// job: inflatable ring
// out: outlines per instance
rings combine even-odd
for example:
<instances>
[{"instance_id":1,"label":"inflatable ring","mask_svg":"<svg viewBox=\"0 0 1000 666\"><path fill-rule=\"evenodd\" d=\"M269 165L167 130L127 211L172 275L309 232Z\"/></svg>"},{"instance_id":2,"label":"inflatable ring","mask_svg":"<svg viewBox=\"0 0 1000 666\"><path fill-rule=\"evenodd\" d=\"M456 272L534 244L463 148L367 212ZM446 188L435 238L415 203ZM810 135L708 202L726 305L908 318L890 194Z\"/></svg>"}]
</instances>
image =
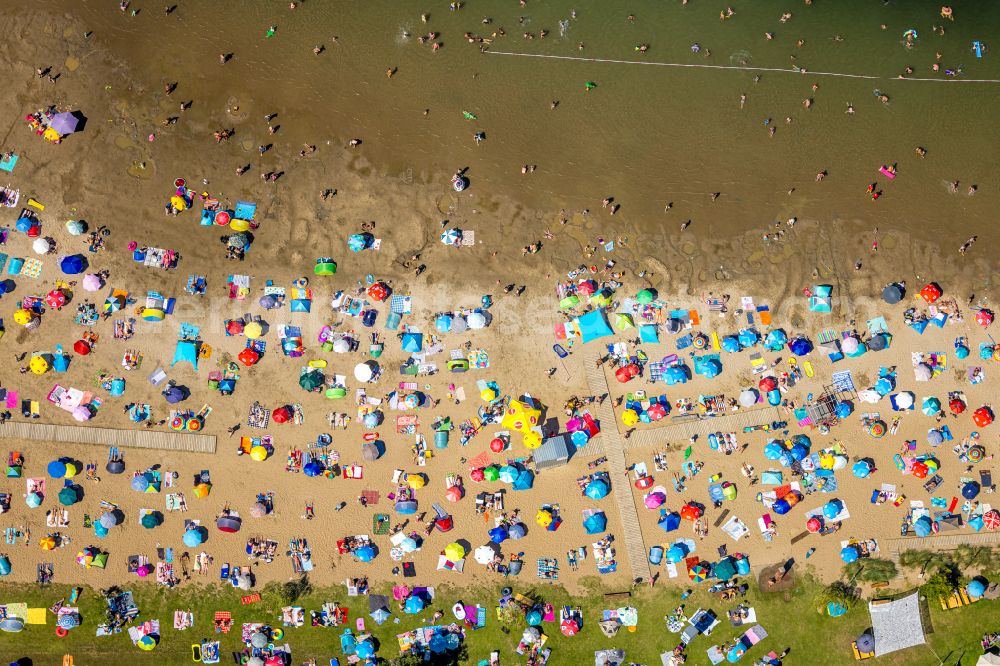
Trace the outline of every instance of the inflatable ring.
<instances>
[{"instance_id":1,"label":"inflatable ring","mask_svg":"<svg viewBox=\"0 0 1000 666\"><path fill-rule=\"evenodd\" d=\"M283 629L279 628L274 628L272 631L272 640L281 640L284 635Z\"/></svg>"},{"instance_id":2,"label":"inflatable ring","mask_svg":"<svg viewBox=\"0 0 1000 666\"><path fill-rule=\"evenodd\" d=\"M825 424L824 424L820 426L819 430L820 434L824 435L828 435L830 431L830 427Z\"/></svg>"},{"instance_id":3,"label":"inflatable ring","mask_svg":"<svg viewBox=\"0 0 1000 666\"><path fill-rule=\"evenodd\" d=\"M177 188L184 188L186 185L186 180L183 178L177 178L174 182L174 186Z\"/></svg>"},{"instance_id":4,"label":"inflatable ring","mask_svg":"<svg viewBox=\"0 0 1000 666\"><path fill-rule=\"evenodd\" d=\"M995 347L993 353L993 360L1000 362L1000 347Z\"/></svg>"},{"instance_id":5,"label":"inflatable ring","mask_svg":"<svg viewBox=\"0 0 1000 666\"><path fill-rule=\"evenodd\" d=\"M242 664L247 664L249 660L250 656L244 653L240 656L240 660L239 663Z\"/></svg>"},{"instance_id":6,"label":"inflatable ring","mask_svg":"<svg viewBox=\"0 0 1000 666\"><path fill-rule=\"evenodd\" d=\"M55 632L58 637L63 638L68 635L68 629L57 625Z\"/></svg>"}]
</instances>

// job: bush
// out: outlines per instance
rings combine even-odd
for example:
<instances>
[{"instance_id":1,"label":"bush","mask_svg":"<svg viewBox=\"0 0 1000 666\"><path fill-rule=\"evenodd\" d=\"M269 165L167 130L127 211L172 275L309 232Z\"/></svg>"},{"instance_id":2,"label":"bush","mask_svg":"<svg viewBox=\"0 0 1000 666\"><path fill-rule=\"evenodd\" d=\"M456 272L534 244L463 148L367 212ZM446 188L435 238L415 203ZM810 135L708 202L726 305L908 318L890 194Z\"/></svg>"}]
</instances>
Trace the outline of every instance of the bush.
<instances>
[{"instance_id":1,"label":"bush","mask_svg":"<svg viewBox=\"0 0 1000 666\"><path fill-rule=\"evenodd\" d=\"M825 613L827 610L827 605L832 602L839 604L849 609L857 599L857 595L855 589L845 583L838 581L820 590L814 597L814 603L819 613Z\"/></svg>"},{"instance_id":2,"label":"bush","mask_svg":"<svg viewBox=\"0 0 1000 666\"><path fill-rule=\"evenodd\" d=\"M858 580L866 582L887 582L895 578L898 574L896 566L891 560L870 558L862 561L858 561L845 565L843 572L844 576L849 580Z\"/></svg>"}]
</instances>

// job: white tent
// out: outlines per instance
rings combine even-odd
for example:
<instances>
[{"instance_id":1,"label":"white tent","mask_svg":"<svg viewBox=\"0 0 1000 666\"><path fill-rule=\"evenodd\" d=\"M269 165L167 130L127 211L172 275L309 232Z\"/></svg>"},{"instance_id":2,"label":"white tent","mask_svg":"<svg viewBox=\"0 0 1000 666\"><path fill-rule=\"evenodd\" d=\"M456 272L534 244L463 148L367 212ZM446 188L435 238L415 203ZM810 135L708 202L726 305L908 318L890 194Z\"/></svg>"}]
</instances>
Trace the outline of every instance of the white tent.
<instances>
[{"instance_id":1,"label":"white tent","mask_svg":"<svg viewBox=\"0 0 1000 666\"><path fill-rule=\"evenodd\" d=\"M875 643L875 655L880 656L896 651L926 643L921 621L918 592L907 597L893 601L880 600L868 603Z\"/></svg>"},{"instance_id":2,"label":"white tent","mask_svg":"<svg viewBox=\"0 0 1000 666\"><path fill-rule=\"evenodd\" d=\"M981 655L976 663L976 666L1000 666L1000 655L992 653L986 653Z\"/></svg>"}]
</instances>

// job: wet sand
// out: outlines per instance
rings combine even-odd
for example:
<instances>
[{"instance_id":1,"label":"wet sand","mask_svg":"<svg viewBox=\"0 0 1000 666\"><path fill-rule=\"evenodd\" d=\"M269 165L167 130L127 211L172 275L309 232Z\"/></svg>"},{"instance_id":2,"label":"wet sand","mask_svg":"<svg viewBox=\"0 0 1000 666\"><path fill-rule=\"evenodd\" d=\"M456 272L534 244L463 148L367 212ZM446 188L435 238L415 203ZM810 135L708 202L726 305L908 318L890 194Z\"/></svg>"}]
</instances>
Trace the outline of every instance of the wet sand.
<instances>
[{"instance_id":1,"label":"wet sand","mask_svg":"<svg viewBox=\"0 0 1000 666\"><path fill-rule=\"evenodd\" d=\"M220 562L244 562L245 536L266 535L284 547L294 535L310 539L319 586L360 574L389 578L388 546L371 566L335 555L335 539L369 530L372 512L353 501L362 488L387 492L393 468L414 469L406 436L386 435L390 455L365 467L365 481L305 479L282 472L285 450L314 441L331 409L351 409L302 392L296 381L301 362L281 356L273 333L265 363L245 373L234 395L224 399L206 389L205 374L242 349L242 338L224 338L222 320L252 310L266 279L281 285L309 272L316 256L333 256L339 264L336 278L315 278L313 314L265 313L273 329L284 322L302 326L308 360L321 356L346 374L357 360L321 355L314 340L323 325L335 321L326 303L369 273L415 298L411 322L429 333L435 312L495 295L494 324L484 331L445 336L446 351L469 341L490 351L490 370L427 379L430 396L443 399L452 380L466 388L467 402L419 412L423 426L444 413L459 421L477 408L475 379L496 380L504 391L532 393L555 415L566 396L586 392L580 351L549 381L551 326L560 320L551 285L570 269L613 259L626 274L624 292L653 285L672 306L696 307L707 292L747 295L770 305L776 325L814 333L885 313L896 336L891 352L849 363L856 372L874 379L877 363L898 365L907 389L908 350L950 351L954 335L983 336L967 325L917 337L900 329L899 307L887 308L874 299L888 280L938 281L963 304L969 294L992 297L991 174L995 126L987 121L996 86L923 83L893 84L889 110L874 101L869 84L822 80L813 110L801 109L811 78L765 74L755 89L750 74L545 62L482 54L460 40L463 30L479 30L479 16L434 14L427 29L440 30L447 41L440 53L397 37L403 24L420 33L419 15L329 16L307 1L295 13L249 5L229 24L231 5L181 6L171 17L145 6L136 18L120 14L112 3L85 2L68 14L46 3L5 15L8 38L0 52L18 86L0 105L8 124L3 146L23 154L9 181L45 204L44 228L63 252L84 250L61 226L71 217L112 228L106 252L88 256L94 268L111 270L109 283L141 297L150 288L179 298L176 312L159 325L140 322L128 346L143 349L143 367L128 374L126 399L106 399L95 424L129 428L120 407L137 400L154 404L154 418L165 418L167 407L144 376L171 360L179 322L196 323L213 352L199 373L178 365L170 376L193 390L188 406L213 405L206 430L221 436L216 456L125 452L129 471L155 464L177 471L191 511L183 517L210 522L226 502L246 517L239 536L212 533L204 549ZM5 524L31 526L33 546L8 548L17 580L32 580L36 561L56 562L56 581L77 582L76 548L94 542L114 554L109 570L86 572L86 580L101 585L120 580L126 554L153 555L157 543L180 550L181 515L150 532L137 526L139 507L162 509L163 496L134 494L124 478L105 476L100 485L83 482L86 500L70 510L72 544L41 561L35 543L45 533L42 512L24 507L22 482L6 478L1 487L15 497ZM590 458L585 449L569 467L543 474L533 491L509 494L508 509L520 508L531 533L515 547L527 553L526 574L533 574L535 556L564 556L567 547L591 544L579 523L580 510L596 504L578 496L573 482ZM245 264L226 262L216 229L197 226L196 211L168 218L161 209L177 176L223 200L256 200L261 227ZM78 288L73 302L31 334L7 322L2 384L42 401L55 376L17 375L11 353L69 347L81 331L69 322L74 305L88 296ZM235 456L225 428L244 419L251 403L302 402L306 424L271 426L277 455L260 465ZM802 513L779 522L779 539L765 548L755 530L754 492L743 487L733 510L752 527L748 549L755 564L800 554L815 538L788 546ZM84 111L88 127L59 145L47 145L24 128L23 115L47 104ZM437 554L454 536L479 546L486 532L468 497L453 508L459 526L450 535L434 534L414 559L420 577L434 577ZM870 484L844 478L839 495L858 517L874 512L859 537L897 535L900 509L869 506ZM103 323L96 352L75 362L58 383L89 389L102 368L117 374L123 346ZM487 447L484 433L465 449L453 443L424 467L431 481L418 495L423 510L442 500L444 476ZM874 455L880 466L876 481L897 483L913 498L891 466L896 441L875 452L855 421L835 432L853 455ZM28 476L41 476L46 462L58 453L104 464L104 450L4 442L28 455ZM95 517L100 498L120 503L129 521L101 542L80 527L84 511ZM134 265L126 248L129 241L179 250L180 268L166 273ZM800 289L819 281L835 285L835 314L821 318L807 312ZM712 386L695 381L671 399L720 387L733 396L745 378L743 353ZM443 220L477 234L475 248L449 249L437 241ZM885 162L899 162L900 175L874 203L863 191ZM380 251L350 254L345 238L373 220ZM227 273L253 274L251 301L233 303L224 296ZM535 510L558 501L566 523L555 535L532 525ZM699 15L706 32L680 31L663 60L681 58L689 42L723 33ZM51 290L58 274L51 256L39 281L18 280L14 297ZM372 393L387 393L403 354L390 334L382 361L387 373ZM277 514L255 521L246 514L255 492L276 491ZM344 459L360 458L361 429L355 425L333 440ZM191 475L210 468L216 489L206 501L189 494ZM836 551L827 538L811 561L823 575L836 571ZM514 14L503 19L516 50L546 52L539 38L523 44ZM289 577L287 557L255 569L261 582ZM706 466L740 482L736 459L705 456ZM188 274L208 276L209 293L200 299L182 293ZM472 188L461 195L450 191L449 175L468 165ZM652 514L639 507L647 547L662 539ZM906 417L901 433L922 441L928 418ZM560 580L573 588L595 569L589 559L576 574L564 568ZM597 504L607 512L610 533L622 536L617 512L610 497ZM763 437L752 436L748 456L761 471ZM632 58L630 36L600 52ZM614 253L585 254L600 238L619 241ZM70 423L68 415L43 402L43 421ZM799 221L776 241L761 240L791 216ZM23 235L12 236L11 256L32 256ZM56 84L32 76L37 66L52 66L60 76ZM935 47L928 36L915 54L926 67ZM714 529L698 553L709 557L722 539ZM956 248L975 233L981 239L961 261ZM235 127L231 141L216 146L212 131ZM599 204L607 195L623 206L613 218ZM509 281L528 288L520 298L500 293ZM521 246L543 239L542 252L522 258ZM306 500L315 501L316 522L301 519ZM893 75L897 55L879 63L880 74ZM260 172L284 171L276 184L261 183ZM533 18L534 31L568 13ZM659 91L645 107L636 99L645 88ZM276 113L277 134L267 134L266 113ZM463 582L486 573L470 561ZM705 499L701 475L691 482L692 494ZM768 116L779 126L772 140L761 122ZM629 580L622 547L617 582ZM967 417L953 429L958 440L970 430ZM317 153L299 158L304 141L318 145ZM415 280L413 254L429 268ZM953 388L938 380L931 391L940 397ZM261 37L270 22L280 25L274 39ZM217 54L235 51L234 61L220 66ZM739 112L738 96L745 89L751 106ZM488 134L480 148L471 139L477 128ZM843 114L845 100L859 107L854 117ZM989 398L969 390L971 407ZM520 165L538 163L537 172L521 175ZM918 144L930 151L923 161L912 153ZM324 187L338 190L327 202L318 195ZM955 37L944 37L954 50L967 48ZM946 188L956 178L964 184L957 195ZM244 163L254 167L241 178L233 170ZM970 198L964 188L975 181L981 188ZM275 144L262 158L256 148L263 143ZM817 381L831 368L819 360ZM595 35L585 54L603 46ZM877 227L879 251L869 250ZM718 321L722 333L738 324ZM586 79L600 84L585 94Z\"/></svg>"}]
</instances>

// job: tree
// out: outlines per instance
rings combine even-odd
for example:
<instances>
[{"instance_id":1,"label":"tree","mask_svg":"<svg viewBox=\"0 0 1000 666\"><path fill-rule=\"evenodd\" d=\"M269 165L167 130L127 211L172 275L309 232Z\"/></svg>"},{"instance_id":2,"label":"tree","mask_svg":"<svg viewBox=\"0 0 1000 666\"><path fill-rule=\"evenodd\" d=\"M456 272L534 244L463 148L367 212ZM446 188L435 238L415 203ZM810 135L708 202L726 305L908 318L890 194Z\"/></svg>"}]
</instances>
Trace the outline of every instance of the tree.
<instances>
[{"instance_id":1,"label":"tree","mask_svg":"<svg viewBox=\"0 0 1000 666\"><path fill-rule=\"evenodd\" d=\"M926 583L920 587L921 592L930 602L939 599L947 599L958 585L959 581L956 570L952 569L943 568L928 579Z\"/></svg>"},{"instance_id":2,"label":"tree","mask_svg":"<svg viewBox=\"0 0 1000 666\"><path fill-rule=\"evenodd\" d=\"M305 573L300 578L291 580L281 584L279 593L283 602L287 604L292 604L302 597L312 592L312 585Z\"/></svg>"},{"instance_id":3,"label":"tree","mask_svg":"<svg viewBox=\"0 0 1000 666\"><path fill-rule=\"evenodd\" d=\"M849 609L857 599L857 594L854 588L843 582L838 581L818 591L814 598L814 602L819 613L826 613L829 602L835 603Z\"/></svg>"}]
</instances>

